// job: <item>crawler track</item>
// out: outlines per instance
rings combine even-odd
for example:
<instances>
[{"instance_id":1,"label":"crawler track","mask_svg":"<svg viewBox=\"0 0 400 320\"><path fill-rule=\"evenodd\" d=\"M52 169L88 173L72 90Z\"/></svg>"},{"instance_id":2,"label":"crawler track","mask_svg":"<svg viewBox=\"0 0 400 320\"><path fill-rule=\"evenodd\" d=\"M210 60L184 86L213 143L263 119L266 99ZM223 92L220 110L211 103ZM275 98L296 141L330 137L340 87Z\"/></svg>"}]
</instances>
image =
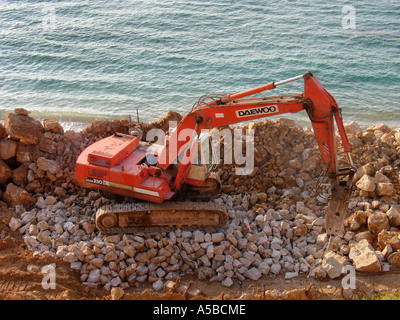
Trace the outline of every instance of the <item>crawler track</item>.
<instances>
[{"instance_id":1,"label":"crawler track","mask_svg":"<svg viewBox=\"0 0 400 320\"><path fill-rule=\"evenodd\" d=\"M221 227L226 223L228 218L225 206L212 202L167 202L162 204L146 203L107 205L100 208L96 213L96 225L99 230L105 233L132 233L138 231L162 231L164 232L174 230L178 228L185 229L200 229L208 226L217 227Z\"/></svg>"}]
</instances>

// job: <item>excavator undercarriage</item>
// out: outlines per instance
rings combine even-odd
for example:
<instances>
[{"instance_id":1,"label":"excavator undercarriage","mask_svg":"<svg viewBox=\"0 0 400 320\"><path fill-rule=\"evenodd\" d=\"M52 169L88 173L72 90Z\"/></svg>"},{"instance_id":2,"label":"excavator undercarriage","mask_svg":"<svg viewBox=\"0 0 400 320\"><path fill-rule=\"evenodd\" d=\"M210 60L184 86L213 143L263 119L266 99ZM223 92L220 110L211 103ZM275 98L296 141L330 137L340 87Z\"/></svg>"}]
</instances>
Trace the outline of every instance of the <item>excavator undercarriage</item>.
<instances>
[{"instance_id":1,"label":"excavator undercarriage","mask_svg":"<svg viewBox=\"0 0 400 320\"><path fill-rule=\"evenodd\" d=\"M107 205L100 208L96 213L96 225L99 230L106 233L127 233L139 230L144 231L160 231L164 232L179 229L199 229L207 227L218 227L222 226L226 223L228 218L225 206L214 202L166 202L162 204L146 203L134 203L111 205Z\"/></svg>"}]
</instances>

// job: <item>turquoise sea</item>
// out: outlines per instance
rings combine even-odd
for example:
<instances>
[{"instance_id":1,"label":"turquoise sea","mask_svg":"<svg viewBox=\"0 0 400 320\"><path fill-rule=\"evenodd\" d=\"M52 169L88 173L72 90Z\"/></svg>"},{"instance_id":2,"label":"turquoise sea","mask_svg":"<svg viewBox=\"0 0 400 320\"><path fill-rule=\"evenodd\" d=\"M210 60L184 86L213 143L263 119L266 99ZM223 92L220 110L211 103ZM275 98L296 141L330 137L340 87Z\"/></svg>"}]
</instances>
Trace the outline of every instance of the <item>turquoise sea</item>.
<instances>
[{"instance_id":1,"label":"turquoise sea","mask_svg":"<svg viewBox=\"0 0 400 320\"><path fill-rule=\"evenodd\" d=\"M333 1L319 0L224 0L218 1L196 0L185 1L151 0L140 1L128 0L62 0L56 1L0 0L0 122L6 113L19 106L32 111L32 115L42 118L48 117L61 121L67 126L102 118L121 118L131 114L134 120L138 109L140 120L152 121L171 109L185 115L200 96L211 93L239 92L272 81L279 81L311 70L342 107L345 122L356 121L363 126L383 122L393 127L400 127L400 0L382 0ZM269 95L297 93L302 92L302 82L298 81L265 93ZM307 115L303 113L287 116L307 125Z\"/></svg>"}]
</instances>

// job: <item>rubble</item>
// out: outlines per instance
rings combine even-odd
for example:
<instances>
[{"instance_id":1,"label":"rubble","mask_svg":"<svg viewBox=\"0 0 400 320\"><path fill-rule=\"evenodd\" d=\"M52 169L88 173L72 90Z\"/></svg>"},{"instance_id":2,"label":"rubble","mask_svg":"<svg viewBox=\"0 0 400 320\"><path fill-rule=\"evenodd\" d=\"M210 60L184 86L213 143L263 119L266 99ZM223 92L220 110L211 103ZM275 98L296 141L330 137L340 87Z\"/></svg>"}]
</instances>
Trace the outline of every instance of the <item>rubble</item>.
<instances>
[{"instance_id":1,"label":"rubble","mask_svg":"<svg viewBox=\"0 0 400 320\"><path fill-rule=\"evenodd\" d=\"M326 194L329 194L329 185L323 182L317 190L317 180L323 169L314 135L311 130L295 126L293 122L280 119L275 121L251 122L242 128L254 128L255 166L253 172L247 177L235 175L235 164L221 164L216 167L223 185L223 193L213 200L227 205L229 218L227 225L219 230L176 230L167 232L108 235L99 234L95 226L93 216L99 206L116 201L93 190L87 190L76 186L73 181L75 160L85 147L97 140L115 132L127 133L132 130L141 130L144 134L152 127L165 127L168 119L179 121L181 116L172 112L152 124L131 123L127 120L94 121L81 132L66 131L54 120L45 119L42 124L30 117L28 111L20 109L8 115L3 134L0 126L0 145L5 147L0 151L0 197L12 207L19 206L18 217L11 219L9 225L11 230L20 232L27 247L36 254L63 260L79 273L81 282L90 287L102 287L111 291L114 299L120 299L125 289L148 281L156 291L160 291L168 281L175 281L185 274L194 274L198 279L219 282L227 288L246 280L257 281L265 277L284 275L287 280L305 274L309 276L336 278L340 277L344 266L350 264L358 271L373 272L389 270L384 266L398 266L400 262L400 185L400 144L398 132L382 124L363 130L357 123L345 124L353 150L353 158L358 170L344 233L333 241L331 251L326 252L328 238L325 229Z\"/></svg>"}]
</instances>

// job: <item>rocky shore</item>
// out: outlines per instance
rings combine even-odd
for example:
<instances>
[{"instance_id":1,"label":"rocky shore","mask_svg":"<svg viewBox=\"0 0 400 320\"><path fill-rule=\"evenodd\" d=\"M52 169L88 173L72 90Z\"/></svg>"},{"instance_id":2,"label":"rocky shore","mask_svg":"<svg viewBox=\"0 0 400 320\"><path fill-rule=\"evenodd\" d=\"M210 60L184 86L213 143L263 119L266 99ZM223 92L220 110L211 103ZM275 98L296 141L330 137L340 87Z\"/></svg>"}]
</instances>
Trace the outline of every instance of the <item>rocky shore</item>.
<instances>
[{"instance_id":1,"label":"rocky shore","mask_svg":"<svg viewBox=\"0 0 400 320\"><path fill-rule=\"evenodd\" d=\"M98 207L116 201L102 196L99 192L78 187L74 183L74 165L79 154L88 145L115 132L127 133L134 128L140 128L144 134L151 128L167 129L169 120L180 121L181 115L171 112L152 124L131 123L127 120L94 121L80 132L65 131L57 121L46 119L41 122L33 118L22 108L5 116L4 125L0 124L0 201L17 212L17 216L10 219L7 224L14 231L20 232L28 249L36 255L44 255L68 262L73 270L79 272L81 282L91 288L95 287L127 289L149 281L155 290L162 290L165 282L187 274L194 274L199 280L216 281L227 287L247 279L256 281L263 277L284 275L287 280L305 273L308 277L341 278L343 266L350 265L360 272L389 272L400 265L400 128L390 128L381 123L363 130L354 122L345 125L352 148L353 159L357 168L355 184L343 235L333 239L332 251L323 256L324 248L328 240L325 230L325 215L329 186L325 181L318 183L323 169L313 131L296 126L292 120L281 119L252 122L242 128L255 128L255 168L250 176L235 176L235 165L219 165L217 169L223 184L223 192L214 201L221 202L229 208L229 220L225 228L188 231L178 229L170 232L103 235L95 228L93 216Z\"/></svg>"}]
</instances>

